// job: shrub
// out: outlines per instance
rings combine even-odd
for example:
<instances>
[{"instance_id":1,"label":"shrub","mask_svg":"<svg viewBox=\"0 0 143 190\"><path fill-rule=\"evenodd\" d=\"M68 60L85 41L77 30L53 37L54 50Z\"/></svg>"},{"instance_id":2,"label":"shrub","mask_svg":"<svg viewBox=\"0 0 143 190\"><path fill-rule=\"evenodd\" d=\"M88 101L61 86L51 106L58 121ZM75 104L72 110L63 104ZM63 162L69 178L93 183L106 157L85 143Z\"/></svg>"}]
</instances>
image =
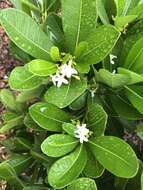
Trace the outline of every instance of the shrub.
<instances>
[{"instance_id":1,"label":"shrub","mask_svg":"<svg viewBox=\"0 0 143 190\"><path fill-rule=\"evenodd\" d=\"M10 189L26 190L53 189L82 190L111 189L123 190L132 189L140 190L143 188L142 171L143 169L140 152L133 146L128 144L122 139L125 131L133 132L137 132L138 136L142 139L143 95L143 73L142 69L143 45L143 21L142 10L143 6L142 1L137 0L127 1L109 0L111 1L91 0L64 0L58 1L54 0L48 1L14 1L15 8L11 8L0 11L0 21L11 40L10 48L12 53L23 62L23 65L17 67L10 73L9 80L10 89L3 89L0 93L0 100L6 108L2 116L3 121L3 125L0 129L1 134L9 131L10 137L4 141L5 147L9 150L10 158L0 164L0 178L7 181Z\"/></svg>"}]
</instances>

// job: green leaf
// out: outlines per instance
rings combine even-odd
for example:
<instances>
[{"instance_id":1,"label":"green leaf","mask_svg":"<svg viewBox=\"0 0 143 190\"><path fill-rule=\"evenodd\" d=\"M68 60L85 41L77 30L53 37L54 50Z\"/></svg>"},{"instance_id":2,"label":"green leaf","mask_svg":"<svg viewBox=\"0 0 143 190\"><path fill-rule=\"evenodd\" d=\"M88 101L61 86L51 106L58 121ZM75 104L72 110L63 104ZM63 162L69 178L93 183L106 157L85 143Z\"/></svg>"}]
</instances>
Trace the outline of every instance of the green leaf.
<instances>
[{"instance_id":1,"label":"green leaf","mask_svg":"<svg viewBox=\"0 0 143 190\"><path fill-rule=\"evenodd\" d=\"M48 60L50 59L50 49L53 45L50 41L50 40L44 33L40 28L34 21L32 18L23 12L13 8L9 8L9 9L2 10L0 13L0 21L2 25L12 41L19 47L24 51L36 58Z\"/></svg>"},{"instance_id":2,"label":"green leaf","mask_svg":"<svg viewBox=\"0 0 143 190\"><path fill-rule=\"evenodd\" d=\"M50 53L52 60L56 62L60 61L61 57L60 56L59 48L55 46L54 45L51 49Z\"/></svg>"},{"instance_id":3,"label":"green leaf","mask_svg":"<svg viewBox=\"0 0 143 190\"><path fill-rule=\"evenodd\" d=\"M59 189L63 188L69 184L78 177L83 170L85 166L87 158L86 151L84 147L84 146L80 145L82 146L77 147L77 149L73 152L66 156L56 161L51 167L48 174L48 181L50 185L54 188Z\"/></svg>"},{"instance_id":4,"label":"green leaf","mask_svg":"<svg viewBox=\"0 0 143 190\"><path fill-rule=\"evenodd\" d=\"M35 59L28 63L27 67L28 66L29 73L30 72L35 75L40 76L44 76L42 77L46 76L49 76L55 73L56 73L57 69L57 68L56 64L53 63L48 61L37 59Z\"/></svg>"},{"instance_id":5,"label":"green leaf","mask_svg":"<svg viewBox=\"0 0 143 190\"><path fill-rule=\"evenodd\" d=\"M70 184L67 188L67 190L97 190L97 188L94 180L93 180L89 178L80 178L76 180Z\"/></svg>"},{"instance_id":6,"label":"green leaf","mask_svg":"<svg viewBox=\"0 0 143 190\"><path fill-rule=\"evenodd\" d=\"M0 178L4 180L5 180L14 187L15 187L16 190L22 189L24 186L24 185L21 181L17 176L15 171L11 165L5 162L3 163L1 163L0 166Z\"/></svg>"},{"instance_id":7,"label":"green leaf","mask_svg":"<svg viewBox=\"0 0 143 190\"><path fill-rule=\"evenodd\" d=\"M97 8L98 14L103 24L109 24L110 22L106 11L104 1L102 0L97 0Z\"/></svg>"},{"instance_id":8,"label":"green leaf","mask_svg":"<svg viewBox=\"0 0 143 190\"><path fill-rule=\"evenodd\" d=\"M101 26L96 29L92 34L86 37L86 41L88 44L88 49L80 58L78 62L80 62L81 65L87 64L88 65L99 63L101 61L110 53L112 49L115 45L119 38L120 34L120 32L114 27L110 25L105 25L107 26Z\"/></svg>"},{"instance_id":9,"label":"green leaf","mask_svg":"<svg viewBox=\"0 0 143 190\"><path fill-rule=\"evenodd\" d=\"M75 125L71 123L64 123L62 126L63 130L68 134L74 137L75 135L75 133L74 133L76 129L77 129Z\"/></svg>"},{"instance_id":10,"label":"green leaf","mask_svg":"<svg viewBox=\"0 0 143 190\"><path fill-rule=\"evenodd\" d=\"M15 112L16 108L16 103L14 95L10 90L6 89L2 89L0 92L0 102L2 102L2 103L7 109L14 110Z\"/></svg>"},{"instance_id":11,"label":"green leaf","mask_svg":"<svg viewBox=\"0 0 143 190\"><path fill-rule=\"evenodd\" d=\"M31 156L23 155L13 154L15 155L12 155L8 160L4 161L9 164L13 167L17 174L18 175L25 171L25 169L31 165L32 161L33 161Z\"/></svg>"},{"instance_id":12,"label":"green leaf","mask_svg":"<svg viewBox=\"0 0 143 190\"><path fill-rule=\"evenodd\" d=\"M130 10L128 14L131 15L137 15L138 17L138 19L142 19L143 17L143 4L140 4L138 5L131 10Z\"/></svg>"},{"instance_id":13,"label":"green leaf","mask_svg":"<svg viewBox=\"0 0 143 190\"><path fill-rule=\"evenodd\" d=\"M133 8L138 4L139 0L114 0L117 8L117 15L119 16L123 15L121 16L124 16Z\"/></svg>"},{"instance_id":14,"label":"green leaf","mask_svg":"<svg viewBox=\"0 0 143 190\"><path fill-rule=\"evenodd\" d=\"M22 91L27 91L32 90L39 87L43 82L43 78L41 78L29 72L28 72L26 68L22 66L18 66L20 67L17 67L11 72L9 80L9 84L12 89Z\"/></svg>"},{"instance_id":15,"label":"green leaf","mask_svg":"<svg viewBox=\"0 0 143 190\"><path fill-rule=\"evenodd\" d=\"M142 114L139 113L127 100L119 95L115 95L117 96L112 96L110 97L113 107L117 113L120 117L125 118L129 120L134 120L141 119L143 117Z\"/></svg>"},{"instance_id":16,"label":"green leaf","mask_svg":"<svg viewBox=\"0 0 143 190\"><path fill-rule=\"evenodd\" d=\"M79 141L75 138L65 134L55 134L50 136L46 139L45 139L41 145L42 152L48 156L55 157L60 157L64 155L65 155L73 150L77 145Z\"/></svg>"},{"instance_id":17,"label":"green leaf","mask_svg":"<svg viewBox=\"0 0 143 190\"><path fill-rule=\"evenodd\" d=\"M130 86L125 86L125 92L127 97L134 107L142 114L143 114L143 106L142 108L143 100L143 86L141 85L134 85Z\"/></svg>"},{"instance_id":18,"label":"green leaf","mask_svg":"<svg viewBox=\"0 0 143 190\"><path fill-rule=\"evenodd\" d=\"M38 124L34 122L29 113L25 116L24 121L24 125L28 128L29 128L39 131L43 131L44 129L40 127L39 126Z\"/></svg>"},{"instance_id":19,"label":"green leaf","mask_svg":"<svg viewBox=\"0 0 143 190\"><path fill-rule=\"evenodd\" d=\"M24 103L28 101L31 101L32 99L39 98L44 88L44 86L41 86L37 88L32 90L26 91L24 91L18 94L16 98L16 102L19 103Z\"/></svg>"},{"instance_id":20,"label":"green leaf","mask_svg":"<svg viewBox=\"0 0 143 190\"><path fill-rule=\"evenodd\" d=\"M142 65L143 67L142 63L143 53L142 54L143 46L143 38L141 37L140 39L136 41L136 42L132 47L130 50L128 55L125 61L124 67L138 73L143 74L142 69Z\"/></svg>"},{"instance_id":21,"label":"green leaf","mask_svg":"<svg viewBox=\"0 0 143 190\"><path fill-rule=\"evenodd\" d=\"M0 129L0 133L3 133L17 126L21 126L23 123L23 119L24 115L20 115L16 113L11 112L8 112L4 113L3 117L4 123L2 127Z\"/></svg>"},{"instance_id":22,"label":"green leaf","mask_svg":"<svg viewBox=\"0 0 143 190\"><path fill-rule=\"evenodd\" d=\"M99 162L101 164L108 170L115 175L121 177L130 178L134 177L137 173L139 167L138 160L133 150L127 143L120 139L116 137L106 136L107 137L103 136L101 137L95 138L89 141L92 152Z\"/></svg>"},{"instance_id":23,"label":"green leaf","mask_svg":"<svg viewBox=\"0 0 143 190\"><path fill-rule=\"evenodd\" d=\"M59 47L62 48L64 47L65 39L64 40L64 35L62 27L62 22L61 17L58 16L54 13L50 13L47 17L45 22L43 26L44 31L50 36L54 43L55 44Z\"/></svg>"},{"instance_id":24,"label":"green leaf","mask_svg":"<svg viewBox=\"0 0 143 190\"><path fill-rule=\"evenodd\" d=\"M142 123L138 125L136 131L138 137L142 140L143 140L143 124Z\"/></svg>"},{"instance_id":25,"label":"green leaf","mask_svg":"<svg viewBox=\"0 0 143 190\"><path fill-rule=\"evenodd\" d=\"M86 176L92 178L100 178L98 177L102 176L103 173L105 169L103 167L97 160L90 150L91 149L88 149L87 154L87 162L83 172L85 175Z\"/></svg>"},{"instance_id":26,"label":"green leaf","mask_svg":"<svg viewBox=\"0 0 143 190\"><path fill-rule=\"evenodd\" d=\"M143 82L143 76L136 73L127 69L119 67L118 69L118 73L121 74L128 75L130 79L129 83L127 84L129 85L137 83Z\"/></svg>"},{"instance_id":27,"label":"green leaf","mask_svg":"<svg viewBox=\"0 0 143 190\"><path fill-rule=\"evenodd\" d=\"M89 37L92 32L94 32L96 25L97 15L96 4L96 0L78 0L74 1L70 0L62 0L62 12L63 26L67 44L69 49L71 53L73 53L78 45L81 41L85 41L88 35Z\"/></svg>"},{"instance_id":28,"label":"green leaf","mask_svg":"<svg viewBox=\"0 0 143 190\"><path fill-rule=\"evenodd\" d=\"M69 107L70 107L70 109L74 110L78 110L82 109L85 105L86 103L87 93L85 93L83 94L79 97L73 102L71 104Z\"/></svg>"},{"instance_id":29,"label":"green leaf","mask_svg":"<svg viewBox=\"0 0 143 190\"><path fill-rule=\"evenodd\" d=\"M126 15L128 16L124 16L116 17L115 22L115 26L121 31L122 31L127 27L129 23L133 22L137 17L137 15Z\"/></svg>"},{"instance_id":30,"label":"green leaf","mask_svg":"<svg viewBox=\"0 0 143 190\"><path fill-rule=\"evenodd\" d=\"M88 107L87 116L87 124L89 129L93 132L96 137L104 135L105 130L107 122L107 119L108 117L102 106L98 104L94 103L89 103Z\"/></svg>"},{"instance_id":31,"label":"green leaf","mask_svg":"<svg viewBox=\"0 0 143 190\"><path fill-rule=\"evenodd\" d=\"M64 108L68 106L75 100L84 93L84 92L87 88L87 84L85 79L78 80L76 79L72 79L69 83L68 85L63 85L59 88L55 87L57 86L53 86L46 92L45 97L45 99L46 101L55 105L60 108Z\"/></svg>"},{"instance_id":32,"label":"green leaf","mask_svg":"<svg viewBox=\"0 0 143 190\"><path fill-rule=\"evenodd\" d=\"M65 112L61 110L55 106L51 104L47 103L37 103L33 105L29 108L30 117L31 116L32 118L40 127L50 131L61 131L62 129L62 124L65 122L69 122L70 120L70 116Z\"/></svg>"},{"instance_id":33,"label":"green leaf","mask_svg":"<svg viewBox=\"0 0 143 190\"><path fill-rule=\"evenodd\" d=\"M118 88L128 84L130 81L130 77L128 75L122 74L114 74L110 72L109 71L104 69L100 69L97 75L97 81L105 84L111 87L112 88Z\"/></svg>"},{"instance_id":34,"label":"green leaf","mask_svg":"<svg viewBox=\"0 0 143 190\"><path fill-rule=\"evenodd\" d=\"M22 149L23 150L27 150L25 151L29 150L27 151L31 150L32 146L31 141L29 141L29 140L22 137L15 137L14 139L14 143L17 149L19 146L20 151Z\"/></svg>"},{"instance_id":35,"label":"green leaf","mask_svg":"<svg viewBox=\"0 0 143 190\"><path fill-rule=\"evenodd\" d=\"M141 179L141 190L143 190L143 174L142 172Z\"/></svg>"}]
</instances>

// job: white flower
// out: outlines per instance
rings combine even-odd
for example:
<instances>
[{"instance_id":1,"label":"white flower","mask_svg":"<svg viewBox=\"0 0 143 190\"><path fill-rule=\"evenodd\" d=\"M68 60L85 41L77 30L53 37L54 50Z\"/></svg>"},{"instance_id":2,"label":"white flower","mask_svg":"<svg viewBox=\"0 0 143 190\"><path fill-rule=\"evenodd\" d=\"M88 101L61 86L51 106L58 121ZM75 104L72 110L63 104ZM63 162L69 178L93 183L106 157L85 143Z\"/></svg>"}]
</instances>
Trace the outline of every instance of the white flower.
<instances>
[{"instance_id":1,"label":"white flower","mask_svg":"<svg viewBox=\"0 0 143 190\"><path fill-rule=\"evenodd\" d=\"M110 62L113 66L115 63L113 59L117 58L117 56L110 54Z\"/></svg>"},{"instance_id":2,"label":"white flower","mask_svg":"<svg viewBox=\"0 0 143 190\"><path fill-rule=\"evenodd\" d=\"M77 130L75 130L75 137L80 139L80 143L83 143L84 141L87 142L88 142L89 131L90 133L89 129L86 128L86 124L81 124L83 125L79 125L75 126L77 127Z\"/></svg>"},{"instance_id":3,"label":"white flower","mask_svg":"<svg viewBox=\"0 0 143 190\"><path fill-rule=\"evenodd\" d=\"M63 64L60 68L59 72L64 76L68 78L71 78L73 74L74 75L78 74L77 70L73 68L72 67L72 60L71 60L67 63L69 64Z\"/></svg>"},{"instance_id":4,"label":"white flower","mask_svg":"<svg viewBox=\"0 0 143 190\"><path fill-rule=\"evenodd\" d=\"M63 77L65 76L58 74L50 76L52 77L52 81L55 86L60 87L61 87L62 84L65 83L63 84L68 84L68 80Z\"/></svg>"},{"instance_id":5,"label":"white flower","mask_svg":"<svg viewBox=\"0 0 143 190\"><path fill-rule=\"evenodd\" d=\"M116 71L115 68L112 72L113 76L116 72Z\"/></svg>"}]
</instances>

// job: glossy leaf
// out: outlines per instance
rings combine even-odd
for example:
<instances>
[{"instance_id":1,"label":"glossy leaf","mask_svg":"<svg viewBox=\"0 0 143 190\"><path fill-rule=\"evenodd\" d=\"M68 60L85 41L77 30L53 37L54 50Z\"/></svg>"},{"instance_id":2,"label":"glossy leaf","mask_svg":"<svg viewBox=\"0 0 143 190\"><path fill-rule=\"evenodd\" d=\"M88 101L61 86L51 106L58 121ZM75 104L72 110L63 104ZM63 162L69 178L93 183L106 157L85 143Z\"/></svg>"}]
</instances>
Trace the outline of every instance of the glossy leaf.
<instances>
[{"instance_id":1,"label":"glossy leaf","mask_svg":"<svg viewBox=\"0 0 143 190\"><path fill-rule=\"evenodd\" d=\"M57 86L52 86L46 93L45 95L45 99L46 101L55 105L60 108L63 108L68 106L69 105L80 96L82 95L87 88L87 84L85 80L83 79L79 80L75 79L72 79L71 82L70 81L68 85L63 85L59 88L55 87Z\"/></svg>"},{"instance_id":2,"label":"glossy leaf","mask_svg":"<svg viewBox=\"0 0 143 190\"><path fill-rule=\"evenodd\" d=\"M104 69L100 69L98 73L97 78L98 82L104 83L105 84L113 88L118 88L128 84L130 81L130 77L128 75L120 74L114 74L110 72L109 71Z\"/></svg>"},{"instance_id":3,"label":"glossy leaf","mask_svg":"<svg viewBox=\"0 0 143 190\"><path fill-rule=\"evenodd\" d=\"M35 59L28 63L28 68L29 72L33 73L34 75L41 76L49 76L55 73L56 73L57 69L57 68L56 64L48 61L37 59Z\"/></svg>"},{"instance_id":4,"label":"glossy leaf","mask_svg":"<svg viewBox=\"0 0 143 190\"><path fill-rule=\"evenodd\" d=\"M136 109L142 114L143 114L143 106L142 108L143 102L143 87L140 85L133 85L131 86L127 86L125 87L126 91L125 90L126 96L127 96L129 100Z\"/></svg>"},{"instance_id":5,"label":"glossy leaf","mask_svg":"<svg viewBox=\"0 0 143 190\"><path fill-rule=\"evenodd\" d=\"M86 153L84 146L80 145L75 151L64 157L56 161L51 167L48 174L48 181L53 188L60 189L68 185L69 184L78 177L83 170L85 166L87 158Z\"/></svg>"},{"instance_id":6,"label":"glossy leaf","mask_svg":"<svg viewBox=\"0 0 143 190\"><path fill-rule=\"evenodd\" d=\"M41 84L42 86L43 78L41 78L27 71L27 69L21 66L20 66L18 67L17 67L11 72L9 80L9 84L12 89L22 91L27 91L32 90L39 87Z\"/></svg>"},{"instance_id":7,"label":"glossy leaf","mask_svg":"<svg viewBox=\"0 0 143 190\"><path fill-rule=\"evenodd\" d=\"M71 183L72 184L68 186L67 189L68 190L77 190L75 189L82 190L97 190L97 185L96 187L95 181L89 178L80 178L78 179Z\"/></svg>"},{"instance_id":8,"label":"glossy leaf","mask_svg":"<svg viewBox=\"0 0 143 190\"><path fill-rule=\"evenodd\" d=\"M64 155L65 155L70 152L75 148L79 141L75 138L68 135L62 134L54 134L56 135L52 135L48 137L47 136L47 140L46 138L41 145L42 152L47 155L53 157L60 157Z\"/></svg>"},{"instance_id":9,"label":"glossy leaf","mask_svg":"<svg viewBox=\"0 0 143 190\"><path fill-rule=\"evenodd\" d=\"M102 26L97 28L91 35L86 37L86 41L88 44L88 50L80 57L79 61L81 65L84 64L85 64L89 65L98 63L104 59L111 51L112 49L115 45L119 38L120 34L118 30L112 26L110 25L105 25L107 26Z\"/></svg>"},{"instance_id":10,"label":"glossy leaf","mask_svg":"<svg viewBox=\"0 0 143 190\"><path fill-rule=\"evenodd\" d=\"M86 177L95 178L100 178L98 177L102 176L103 173L105 169L104 168L97 160L88 147L87 156L87 162L83 172L84 173Z\"/></svg>"},{"instance_id":11,"label":"glossy leaf","mask_svg":"<svg viewBox=\"0 0 143 190\"><path fill-rule=\"evenodd\" d=\"M99 162L101 164L108 170L115 175L121 177L130 178L134 177L137 173L139 165L138 162L136 155L133 150L127 143L120 139L116 137L106 136L107 137L104 136L96 138L90 140L90 147L92 151L92 152Z\"/></svg>"},{"instance_id":12,"label":"glossy leaf","mask_svg":"<svg viewBox=\"0 0 143 190\"><path fill-rule=\"evenodd\" d=\"M62 129L62 125L65 121L66 122L70 121L70 119L69 115L55 106L51 104L47 103L37 103L33 105L29 108L30 117L31 116L32 118L40 127L50 131L61 131Z\"/></svg>"},{"instance_id":13,"label":"glossy leaf","mask_svg":"<svg viewBox=\"0 0 143 190\"><path fill-rule=\"evenodd\" d=\"M50 56L49 54L50 49L52 46L52 44L49 39L40 28L34 21L33 19L23 12L16 9L12 9L10 8L2 11L1 10L0 17L0 21L2 25L12 41L19 47L24 51L36 58L42 59L49 60Z\"/></svg>"},{"instance_id":14,"label":"glossy leaf","mask_svg":"<svg viewBox=\"0 0 143 190\"><path fill-rule=\"evenodd\" d=\"M62 127L65 132L70 135L74 137L76 135L74 133L76 129L77 129L75 125L71 123L64 123Z\"/></svg>"},{"instance_id":15,"label":"glossy leaf","mask_svg":"<svg viewBox=\"0 0 143 190\"><path fill-rule=\"evenodd\" d=\"M97 15L96 6L96 0L78 0L74 1L70 0L66 1L67 0L62 0L62 12L63 26L67 44L70 51L72 53L74 52L77 46L81 41L85 41L87 37L88 36L94 31L96 24Z\"/></svg>"},{"instance_id":16,"label":"glossy leaf","mask_svg":"<svg viewBox=\"0 0 143 190\"><path fill-rule=\"evenodd\" d=\"M103 106L101 106L98 104L94 103L90 103L88 106L87 117L87 124L89 129L93 132L96 137L104 135L105 127L106 129L107 119L108 117L106 113L102 107Z\"/></svg>"}]
</instances>

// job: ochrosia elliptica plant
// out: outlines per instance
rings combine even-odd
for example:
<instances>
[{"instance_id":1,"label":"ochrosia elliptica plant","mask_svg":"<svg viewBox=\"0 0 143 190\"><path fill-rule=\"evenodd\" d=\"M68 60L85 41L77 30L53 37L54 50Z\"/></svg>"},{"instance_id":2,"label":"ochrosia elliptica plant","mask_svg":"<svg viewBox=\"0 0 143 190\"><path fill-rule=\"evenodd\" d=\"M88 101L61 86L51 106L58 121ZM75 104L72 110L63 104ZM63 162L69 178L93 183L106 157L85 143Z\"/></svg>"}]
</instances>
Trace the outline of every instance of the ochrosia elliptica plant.
<instances>
[{"instance_id":1,"label":"ochrosia elliptica plant","mask_svg":"<svg viewBox=\"0 0 143 190\"><path fill-rule=\"evenodd\" d=\"M8 182L10 189L26 190L53 189L82 190L99 190L110 189L125 190L133 188L139 190L143 187L142 167L141 155L137 149L138 159L133 149L135 147L128 144L122 138L125 131L135 131L142 139L143 97L143 64L142 60L143 54L143 29L142 10L143 6L142 1L122 1L118 0L112 1L91 0L31 1L19 1L13 1L15 7L0 11L0 21L11 40L10 48L12 53L19 59L23 61L24 64L13 69L9 77L9 85L11 90L5 89L1 90L0 94L0 98L6 109L3 114L3 125L0 130L1 134L9 130L9 138L4 141L5 147L9 150L10 158L0 164L0 178Z\"/></svg>"}]
</instances>

